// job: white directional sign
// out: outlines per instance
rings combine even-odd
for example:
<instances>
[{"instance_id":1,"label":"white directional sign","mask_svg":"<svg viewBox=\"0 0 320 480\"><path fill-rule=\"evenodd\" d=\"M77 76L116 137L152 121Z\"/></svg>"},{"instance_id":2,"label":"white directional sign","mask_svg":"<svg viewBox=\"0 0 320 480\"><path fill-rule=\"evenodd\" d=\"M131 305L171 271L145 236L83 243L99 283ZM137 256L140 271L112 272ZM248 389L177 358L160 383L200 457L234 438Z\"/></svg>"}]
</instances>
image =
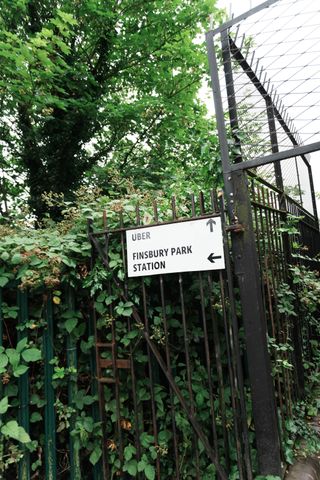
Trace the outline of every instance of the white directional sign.
<instances>
[{"instance_id":1,"label":"white directional sign","mask_svg":"<svg viewBox=\"0 0 320 480\"><path fill-rule=\"evenodd\" d=\"M215 270L225 269L224 258L222 229L220 216L211 218L203 218L194 220L134 229L126 231L127 249L128 277L135 277L180 272Z\"/></svg>"}]
</instances>

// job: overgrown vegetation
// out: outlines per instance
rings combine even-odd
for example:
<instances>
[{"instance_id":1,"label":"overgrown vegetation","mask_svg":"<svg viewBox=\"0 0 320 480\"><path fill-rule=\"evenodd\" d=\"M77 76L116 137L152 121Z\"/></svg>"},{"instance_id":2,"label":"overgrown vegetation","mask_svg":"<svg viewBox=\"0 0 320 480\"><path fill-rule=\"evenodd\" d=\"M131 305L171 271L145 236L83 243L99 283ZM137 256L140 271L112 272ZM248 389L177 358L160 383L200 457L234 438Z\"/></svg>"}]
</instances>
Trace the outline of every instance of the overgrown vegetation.
<instances>
[{"instance_id":1,"label":"overgrown vegetation","mask_svg":"<svg viewBox=\"0 0 320 480\"><path fill-rule=\"evenodd\" d=\"M17 217L13 228L2 227L0 284L4 292L2 300L3 330L2 374L3 402L1 406L4 420L2 443L3 454L2 472L12 476L24 451L13 427L20 428L15 420L19 410L18 376L27 373L30 379L31 441L25 431L20 432L31 455L31 463L35 478L43 478L43 453L45 440L43 432L45 378L43 368L48 295L52 297L54 307L55 329L54 356L52 360L57 428L58 468L59 478L64 478L69 469L68 442L70 437L85 466L86 462L96 464L101 456L101 425L97 411L97 394L92 374L94 358L94 341L92 331L92 296L96 297L97 325L104 342L112 342L112 326L115 321L119 359L133 355L136 368L136 393L139 409L144 412L145 422L139 421L139 437L142 451L138 454L135 438L138 433L138 425L132 397L132 379L124 371L121 380L120 410L122 438L124 449L122 458L116 426L119 418L116 412L114 390L107 386L105 390L108 440L108 455L112 475L117 476L121 470L134 476L141 471L147 479L155 479L155 463L160 460L166 476L173 472L172 439L172 420L165 406L170 403L170 395L160 378L155 380L154 391L158 425L157 440L150 425L150 379L147 374L147 358L145 346L141 341L141 325L133 325L128 332L128 322L134 304L140 308L140 282L132 281L129 287L131 302L123 301L116 286L109 290L109 280L114 276L121 281L125 280L120 243L117 238L109 244L110 273L99 262L90 270L91 245L88 240L86 218L95 218L95 226L102 228L103 222L101 213L105 209L109 228L117 225L122 211L125 224L135 224L136 205L139 201L141 218L147 223L151 222L153 211L151 195L133 191L129 181L127 196L117 200L82 190L78 192L78 204L65 203L58 197L49 195L46 200L51 205L58 203L64 213L64 220L57 224L48 219L46 228L39 230L24 226ZM192 384L195 404L202 423L209 428L211 402L206 385L207 375L199 345L203 338L202 328L196 325L199 319L197 312L192 305L193 296L198 287L198 279L187 283L190 291L185 300L187 306L190 301L189 326L192 332L190 339L193 365ZM193 431L181 407L175 401L175 420L179 435L180 470L182 478L188 478L199 467L204 478L212 478L214 468L199 442L199 465L195 465ZM230 430L232 464L235 454L231 432L233 428L232 395L230 388L226 386L223 399L216 397L214 401L217 418L218 437L223 438L224 422ZM159 298L148 306L151 338L160 349L164 349L163 309ZM181 309L173 295L165 311L170 329L170 338L174 338L177 346L183 344L183 332L180 321ZM187 371L178 348L172 362L176 383L185 392ZM21 295L28 291L29 309L27 318L22 319L16 298L17 288ZM166 219L172 214L169 200L158 198L160 220ZM77 366L70 365L66 352L66 346L70 340L77 346ZM212 293L217 317L223 326L218 283ZM190 202L178 202L177 207L178 217L190 214ZM221 345L222 368L227 369L227 358L224 353L226 346ZM70 299L70 288L77 292L74 307ZM68 392L71 384L74 392L72 400ZM20 335L24 335L23 344L17 342ZM233 476L237 478L237 468L235 463ZM147 279L145 288L153 288ZM14 352L15 360L9 355ZM221 419L221 412L227 418ZM27 347L26 353L20 349Z\"/></svg>"},{"instance_id":2,"label":"overgrown vegetation","mask_svg":"<svg viewBox=\"0 0 320 480\"><path fill-rule=\"evenodd\" d=\"M69 470L68 442L70 438L81 459L84 479L87 464L97 464L101 457L101 425L97 408L97 393L92 375L95 360L92 317L94 296L99 334L107 342L112 342L114 324L118 346L118 358L126 359L133 355L136 371L136 391L138 411L132 397L132 377L121 370L120 408L118 417L114 387L105 387L107 422L107 451L112 475L116 478L121 470L134 477L140 472L149 480L155 478L158 461L167 479L174 470L172 419L166 407L173 401L158 369L154 370L154 399L156 407L158 430L156 439L152 427L151 394L147 350L142 340L141 325L130 320L133 307L142 308L140 280L131 280L127 286L130 293L128 302L122 298L117 286L110 287L109 281L113 276L126 284L120 237L110 238L108 254L110 269L109 273L98 260L90 269L91 246L88 240L86 218L92 217L97 228L103 228L103 210L110 228L118 226L120 216L125 225L135 224L137 201L143 223L151 223L153 216L152 195L136 191L129 181L121 186L128 192L122 198L101 196L99 191L79 190L76 203L63 202L59 196L47 195L45 200L53 207L58 203L65 218L57 225L48 217L39 231L25 225L17 216L10 228L2 225L0 253L1 264L0 283L2 288L3 344L0 356L2 384L1 419L3 460L0 466L3 476L13 475L26 449L30 452L34 478L43 478L43 451L44 447L43 424L45 403L44 392L44 338L47 322L46 305L50 294L54 305L55 333L54 355L52 360L57 432L58 464L58 478L65 478ZM277 292L279 314L290 317L295 316L294 298L298 295L305 338L310 338L310 325L312 337L304 346L304 366L308 380L306 384L307 398L296 405L292 417L286 419L285 452L287 461L292 462L295 454L314 452L319 448L319 442L302 417L316 415L318 407L318 333L317 319L320 289L318 275L300 263L290 268L294 290L286 283ZM188 372L180 349L184 341L180 306L175 295L170 295L164 311L155 279L146 279L144 288L154 296L146 298L151 338L165 356L166 334L164 327L164 314L170 330L170 342L177 347L171 360L176 382L186 396L191 395L186 390ZM199 312L193 306L199 290L199 277L191 276L186 282L185 307L188 313L189 345L193 364L192 377L192 393L197 414L206 432L210 436L211 405L207 382L207 371L203 362L203 329L199 323ZM212 377L215 385L214 408L219 441L218 448L224 463L231 463L230 479L236 480L239 476L233 432L235 425L232 387L227 382L222 384L216 366L212 364ZM203 478L212 479L214 470L200 441L195 446L192 428L178 402L174 400L174 416L179 440L178 449L181 478L189 479L199 467ZM211 287L203 277L203 287L206 291L206 309L212 301L220 340L219 348L223 378L228 369L223 314L221 286L216 278ZM18 381L27 371L30 381L30 406L31 437L17 422L19 401ZM292 369L290 358L292 350L291 341L279 343L270 337L270 347L276 359L273 375L282 374L283 369ZM16 298L17 286L20 293L29 292L29 314L22 322ZM159 196L159 220L165 220L172 215L170 200ZM70 338L77 347L77 366L71 365L65 352ZM178 217L190 215L190 202L177 202ZM252 450L254 459L254 425L248 419ZM164 284L167 291L175 291L174 278ZM298 230L291 225L284 227L296 236ZM74 392L71 402L68 390L71 384ZM119 446L119 420L123 453ZM78 293L70 301L70 289ZM104 352L104 357L109 360L111 352ZM197 467L195 448L199 454ZM251 418L249 401L247 415ZM143 413L144 422L138 417ZM113 375L109 370L104 375Z\"/></svg>"},{"instance_id":3,"label":"overgrown vegetation","mask_svg":"<svg viewBox=\"0 0 320 480\"><path fill-rule=\"evenodd\" d=\"M105 194L109 192L111 179L115 170L124 178L133 177L136 187L144 184L151 190L161 185L166 188L182 179L190 187L190 179L200 177L211 181L219 173L217 141L213 123L206 118L206 108L198 97L199 88L207 74L205 46L201 38L212 14L217 24L223 19L223 12L215 8L215 0L154 0L146 2L131 0L116 1L112 0L3 0L0 5L0 96L1 106L0 125L1 147L0 153L2 214L13 204L20 204L28 199L32 210L40 219L46 212L46 206L42 199L42 193L51 191L63 195L69 201L81 184L98 185ZM61 212L52 209L51 214L58 218Z\"/></svg>"}]
</instances>

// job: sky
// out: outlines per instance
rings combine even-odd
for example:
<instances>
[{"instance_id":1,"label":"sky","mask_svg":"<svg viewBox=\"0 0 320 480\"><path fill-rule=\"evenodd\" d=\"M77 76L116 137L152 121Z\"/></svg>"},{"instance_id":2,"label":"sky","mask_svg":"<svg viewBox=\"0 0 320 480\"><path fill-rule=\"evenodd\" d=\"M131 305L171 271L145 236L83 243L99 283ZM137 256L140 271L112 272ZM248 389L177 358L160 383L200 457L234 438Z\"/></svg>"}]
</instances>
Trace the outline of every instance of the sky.
<instances>
[{"instance_id":1,"label":"sky","mask_svg":"<svg viewBox=\"0 0 320 480\"><path fill-rule=\"evenodd\" d=\"M217 6L221 8L225 8L229 16L233 15L236 17L256 6L264 2L261 0L217 0ZM320 153L316 153L311 155L311 162L313 173L314 183L316 192L320 192ZM306 5L313 7L313 8L318 7L319 0L305 0ZM318 215L320 211L320 205L318 201ZM315 101L314 104L319 103ZM319 139L317 139L310 141L315 141ZM279 0L280 4L282 0ZM212 95L211 100L212 102Z\"/></svg>"}]
</instances>

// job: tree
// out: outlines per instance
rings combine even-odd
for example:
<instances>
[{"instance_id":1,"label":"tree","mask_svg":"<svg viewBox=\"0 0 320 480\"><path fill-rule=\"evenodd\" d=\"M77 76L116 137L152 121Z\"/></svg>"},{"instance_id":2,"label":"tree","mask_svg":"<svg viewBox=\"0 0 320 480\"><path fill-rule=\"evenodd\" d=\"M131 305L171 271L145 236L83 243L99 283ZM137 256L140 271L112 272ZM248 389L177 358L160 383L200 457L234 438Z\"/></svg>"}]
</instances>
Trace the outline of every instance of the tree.
<instances>
[{"instance_id":1,"label":"tree","mask_svg":"<svg viewBox=\"0 0 320 480\"><path fill-rule=\"evenodd\" d=\"M39 218L43 215L45 207L42 201L42 192L51 191L70 197L83 180L85 173L93 175L107 188L107 181L114 170L139 182L144 179L158 186L172 176L172 167L181 169L189 175L190 165L201 161L199 168L212 162L212 141L208 137L212 128L205 117L206 111L197 98L199 87L207 69L204 45L197 39L210 14L214 13L218 22L222 14L214 6L215 0L2 0L0 7L0 89L1 113L0 126L2 151L0 156L1 166L7 187L11 179L24 179L28 190L30 206Z\"/></svg>"}]
</instances>

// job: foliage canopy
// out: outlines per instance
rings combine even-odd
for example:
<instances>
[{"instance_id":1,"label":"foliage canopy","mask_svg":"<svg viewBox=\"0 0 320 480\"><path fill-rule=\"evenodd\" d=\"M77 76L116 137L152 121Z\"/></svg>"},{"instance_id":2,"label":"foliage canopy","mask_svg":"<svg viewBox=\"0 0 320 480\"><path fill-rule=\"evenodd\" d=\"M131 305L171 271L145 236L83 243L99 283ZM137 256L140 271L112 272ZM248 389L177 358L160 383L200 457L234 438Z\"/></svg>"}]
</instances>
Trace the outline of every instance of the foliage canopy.
<instances>
[{"instance_id":1,"label":"foliage canopy","mask_svg":"<svg viewBox=\"0 0 320 480\"><path fill-rule=\"evenodd\" d=\"M46 191L61 193L68 198L87 176L87 182L95 182L107 190L110 176L116 171L140 184L145 181L148 188L161 185L166 187L176 178L205 177L212 169L216 148L216 139L212 132L213 127L205 117L206 110L196 96L207 68L205 51L201 35L208 22L208 16L213 13L216 22L221 20L223 14L214 7L215 0L156 0L145 2L134 0L2 0L0 7L0 56L1 60L0 85L1 112L0 123L1 140L0 163L4 175L3 186L7 196L11 193L18 195L17 178L23 190L27 186L32 209L41 218L45 208L40 196Z\"/></svg>"}]
</instances>

